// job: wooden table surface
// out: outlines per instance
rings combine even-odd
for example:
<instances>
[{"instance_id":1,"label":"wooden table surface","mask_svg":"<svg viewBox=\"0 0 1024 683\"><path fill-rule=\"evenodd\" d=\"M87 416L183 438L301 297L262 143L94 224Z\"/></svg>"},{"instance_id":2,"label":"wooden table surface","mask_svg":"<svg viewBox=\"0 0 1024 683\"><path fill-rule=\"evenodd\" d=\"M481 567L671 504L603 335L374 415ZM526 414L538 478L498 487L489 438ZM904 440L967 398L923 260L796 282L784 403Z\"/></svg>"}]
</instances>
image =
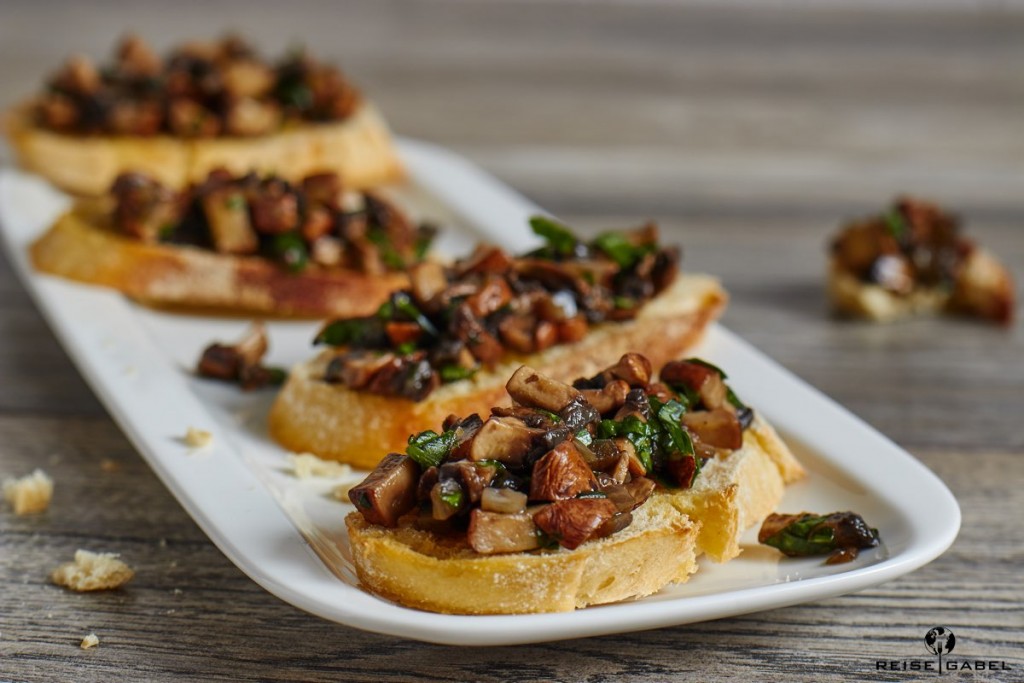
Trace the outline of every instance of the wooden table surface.
<instances>
[{"instance_id":1,"label":"wooden table surface","mask_svg":"<svg viewBox=\"0 0 1024 683\"><path fill-rule=\"evenodd\" d=\"M233 1L208 10L197 3L46 3L9 0L0 5L0 105L23 97L71 50L103 55L121 30L132 27L159 45L235 26L274 52L298 41L339 60L382 106L398 132L444 144L466 155L555 213L590 230L655 217L686 250L686 266L720 275L733 296L724 323L919 457L951 487L963 510L959 540L942 558L903 578L845 597L719 621L639 633L510 648L457 649L382 637L320 620L283 603L251 582L212 545L141 460L73 367L3 260L0 266L0 478L44 467L57 480L54 504L45 515L19 518L0 510L0 680L582 680L922 680L925 673L876 671L876 660L926 659L922 635L935 624L951 627L958 639L954 658L1005 661L1010 670L944 674L956 680L1024 680L1024 493L1024 346L1019 325L1007 331L956 319L878 326L835 322L826 315L821 276L826 237L841 219L872 211L901 190L936 197L966 216L971 234L1000 254L1019 276L1024 271L1024 15L1017 3L873 3L855 10L838 3L757 6L553 2L281 3ZM81 547L121 552L138 573L126 590L76 595L46 583L47 571ZM100 636L101 647L86 651L77 644L91 630ZM100 469L102 459L120 464L116 472Z\"/></svg>"}]
</instances>

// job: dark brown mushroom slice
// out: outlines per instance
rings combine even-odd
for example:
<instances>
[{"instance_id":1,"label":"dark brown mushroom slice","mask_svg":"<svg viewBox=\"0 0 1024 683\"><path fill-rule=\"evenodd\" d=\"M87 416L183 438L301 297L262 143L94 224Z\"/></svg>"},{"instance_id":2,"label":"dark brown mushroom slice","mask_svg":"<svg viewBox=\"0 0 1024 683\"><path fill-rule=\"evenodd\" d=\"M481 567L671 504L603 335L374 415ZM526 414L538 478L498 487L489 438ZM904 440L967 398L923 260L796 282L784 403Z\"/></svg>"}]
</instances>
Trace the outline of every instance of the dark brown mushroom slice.
<instances>
[{"instance_id":1,"label":"dark brown mushroom slice","mask_svg":"<svg viewBox=\"0 0 1024 683\"><path fill-rule=\"evenodd\" d=\"M683 385L699 393L702 403L709 409L721 408L727 404L727 389L719 372L702 364L686 361L671 361L662 368L660 375L661 381L671 385Z\"/></svg>"},{"instance_id":2,"label":"dark brown mushroom slice","mask_svg":"<svg viewBox=\"0 0 1024 683\"><path fill-rule=\"evenodd\" d=\"M394 354L367 350L365 351L351 351L333 358L329 362L325 370L324 381L331 383L340 383L355 389L360 389L366 386L377 372L393 363L395 359Z\"/></svg>"},{"instance_id":3,"label":"dark brown mushroom slice","mask_svg":"<svg viewBox=\"0 0 1024 683\"><path fill-rule=\"evenodd\" d=\"M629 527L633 521L633 516L631 511L620 511L615 514L600 527L594 534L593 538L605 538L621 531Z\"/></svg>"},{"instance_id":4,"label":"dark brown mushroom slice","mask_svg":"<svg viewBox=\"0 0 1024 683\"><path fill-rule=\"evenodd\" d=\"M504 278L495 274L489 274L482 283L478 291L467 299L466 303L473 314L479 318L485 318L508 304L512 298L512 292Z\"/></svg>"},{"instance_id":5,"label":"dark brown mushroom slice","mask_svg":"<svg viewBox=\"0 0 1024 683\"><path fill-rule=\"evenodd\" d=\"M416 506L416 492L420 469L414 460L404 455L392 453L384 458L363 482L349 490L349 499L368 522L388 527L396 526L399 518Z\"/></svg>"},{"instance_id":6,"label":"dark brown mushroom slice","mask_svg":"<svg viewBox=\"0 0 1024 683\"><path fill-rule=\"evenodd\" d=\"M624 484L611 483L601 487L601 490L606 496L615 506L618 512L626 512L631 511L636 506L636 502L633 496Z\"/></svg>"},{"instance_id":7,"label":"dark brown mushroom slice","mask_svg":"<svg viewBox=\"0 0 1024 683\"><path fill-rule=\"evenodd\" d=\"M589 424L598 422L601 418L600 412L590 404L589 404L584 396L580 395L573 399L557 413L564 424L565 428L571 433L575 433L586 427Z\"/></svg>"},{"instance_id":8,"label":"dark brown mushroom slice","mask_svg":"<svg viewBox=\"0 0 1024 683\"><path fill-rule=\"evenodd\" d=\"M735 450L742 447L743 442L742 427L735 412L720 408L714 410L689 412L683 415L683 423L686 428L698 436L702 442L715 447Z\"/></svg>"},{"instance_id":9,"label":"dark brown mushroom slice","mask_svg":"<svg viewBox=\"0 0 1024 683\"><path fill-rule=\"evenodd\" d=\"M506 389L513 400L519 404L531 407L544 409L557 414L573 401L583 397L578 390L568 385L548 377L526 366L521 366L512 376L506 384Z\"/></svg>"},{"instance_id":10,"label":"dark brown mushroom slice","mask_svg":"<svg viewBox=\"0 0 1024 683\"><path fill-rule=\"evenodd\" d=\"M571 550L576 548L597 535L598 531L617 513L616 506L606 498L573 498L555 502L540 509L533 517L536 526L556 540L564 547Z\"/></svg>"},{"instance_id":11,"label":"dark brown mushroom slice","mask_svg":"<svg viewBox=\"0 0 1024 683\"><path fill-rule=\"evenodd\" d=\"M323 237L328 237L333 233L336 227L335 213L325 206L309 203L300 229L301 234L307 242L312 243Z\"/></svg>"},{"instance_id":12,"label":"dark brown mushroom slice","mask_svg":"<svg viewBox=\"0 0 1024 683\"><path fill-rule=\"evenodd\" d=\"M401 397L413 401L421 401L441 384L438 373L431 366L422 351L411 355L395 357L373 374L364 387L366 391L387 396Z\"/></svg>"},{"instance_id":13,"label":"dark brown mushroom slice","mask_svg":"<svg viewBox=\"0 0 1024 683\"><path fill-rule=\"evenodd\" d=\"M535 441L544 434L545 430L528 427L524 422L514 417L491 417L485 422L471 442L469 456L472 461L495 460L512 467L521 467L529 453L534 449Z\"/></svg>"},{"instance_id":14,"label":"dark brown mushroom slice","mask_svg":"<svg viewBox=\"0 0 1024 683\"><path fill-rule=\"evenodd\" d=\"M475 509L471 512L467 536L467 540L475 552L485 555L503 553L525 552L540 547L539 536L532 516L524 512L509 514Z\"/></svg>"},{"instance_id":15,"label":"dark brown mushroom slice","mask_svg":"<svg viewBox=\"0 0 1024 683\"><path fill-rule=\"evenodd\" d=\"M250 195L250 203L253 226L258 232L266 234L279 234L292 231L299 227L299 216L298 197L288 183L278 178L269 178L261 182L256 190Z\"/></svg>"},{"instance_id":16,"label":"dark brown mushroom slice","mask_svg":"<svg viewBox=\"0 0 1024 683\"><path fill-rule=\"evenodd\" d=\"M581 392L584 398L602 415L611 413L618 410L624 403L630 388L628 383L620 379L615 379L600 389L582 389Z\"/></svg>"},{"instance_id":17,"label":"dark brown mushroom slice","mask_svg":"<svg viewBox=\"0 0 1024 683\"><path fill-rule=\"evenodd\" d=\"M596 490L597 482L594 474L572 441L564 441L538 460L534 466L530 488L530 501L555 501L573 498L579 494Z\"/></svg>"},{"instance_id":18,"label":"dark brown mushroom slice","mask_svg":"<svg viewBox=\"0 0 1024 683\"><path fill-rule=\"evenodd\" d=\"M638 507L648 500L658 486L655 481L647 477L640 476L633 479L623 486L633 499L634 502L632 510Z\"/></svg>"},{"instance_id":19,"label":"dark brown mushroom slice","mask_svg":"<svg viewBox=\"0 0 1024 683\"><path fill-rule=\"evenodd\" d=\"M175 226L180 220L181 206L172 192L157 181L141 173L130 172L120 174L112 185L111 192L115 200L114 215L114 225L121 232L146 242L157 242L166 228Z\"/></svg>"},{"instance_id":20,"label":"dark brown mushroom slice","mask_svg":"<svg viewBox=\"0 0 1024 683\"><path fill-rule=\"evenodd\" d=\"M622 405L616 413L614 419L618 421L630 416L634 416L639 418L646 422L650 419L650 403L647 395L642 388L634 388L628 392Z\"/></svg>"},{"instance_id":21,"label":"dark brown mushroom slice","mask_svg":"<svg viewBox=\"0 0 1024 683\"><path fill-rule=\"evenodd\" d=\"M463 419L456 419L450 422L446 420L444 427L445 431L454 430L456 434L455 441L451 449L449 457L452 460L459 460L468 459L472 448L472 443L482 428L484 423L478 414L474 413Z\"/></svg>"},{"instance_id":22,"label":"dark brown mushroom slice","mask_svg":"<svg viewBox=\"0 0 1024 683\"><path fill-rule=\"evenodd\" d=\"M468 304L464 303L457 307L452 318L450 329L454 336L464 343L466 347L474 357L482 363L489 365L499 361L504 353L504 349L498 339L487 330L480 319L473 314Z\"/></svg>"},{"instance_id":23,"label":"dark brown mushroom slice","mask_svg":"<svg viewBox=\"0 0 1024 683\"><path fill-rule=\"evenodd\" d=\"M578 315L564 322L557 323L556 329L559 342L564 343L572 343L582 340L587 334L589 330L589 324L584 316Z\"/></svg>"},{"instance_id":24,"label":"dark brown mushroom slice","mask_svg":"<svg viewBox=\"0 0 1024 683\"><path fill-rule=\"evenodd\" d=\"M683 456L667 459L662 466L665 477L676 486L682 488L687 488L691 486L697 471L696 456Z\"/></svg>"},{"instance_id":25,"label":"dark brown mushroom slice","mask_svg":"<svg viewBox=\"0 0 1024 683\"><path fill-rule=\"evenodd\" d=\"M560 423L555 415L547 411L543 412L519 405L514 405L510 406L496 406L491 409L491 415L495 417L514 417L521 421L529 427L545 431L551 430L557 427Z\"/></svg>"},{"instance_id":26,"label":"dark brown mushroom slice","mask_svg":"<svg viewBox=\"0 0 1024 683\"><path fill-rule=\"evenodd\" d=\"M649 384L652 374L652 365L646 357L637 353L627 353L622 356L617 363L608 369L612 376L627 383L630 388L642 388Z\"/></svg>"},{"instance_id":27,"label":"dark brown mushroom slice","mask_svg":"<svg viewBox=\"0 0 1024 683\"><path fill-rule=\"evenodd\" d=\"M323 172L305 176L300 184L308 202L322 205L333 211L341 210L342 184L341 179L337 173L331 172Z\"/></svg>"},{"instance_id":28,"label":"dark brown mushroom slice","mask_svg":"<svg viewBox=\"0 0 1024 683\"><path fill-rule=\"evenodd\" d=\"M416 492L416 501L422 503L429 502L431 491L439 479L439 468L435 466L431 466L422 472L418 480Z\"/></svg>"},{"instance_id":29,"label":"dark brown mushroom slice","mask_svg":"<svg viewBox=\"0 0 1024 683\"><path fill-rule=\"evenodd\" d=\"M439 481L453 479L459 482L466 496L466 502L470 505L475 505L480 502L484 489L488 487L495 477L496 473L496 467L466 460L443 463L439 469Z\"/></svg>"},{"instance_id":30,"label":"dark brown mushroom slice","mask_svg":"<svg viewBox=\"0 0 1024 683\"><path fill-rule=\"evenodd\" d=\"M490 245L478 245L470 256L456 264L456 274L460 279L471 273L505 273L509 271L513 263L512 257L500 248Z\"/></svg>"},{"instance_id":31,"label":"dark brown mushroom slice","mask_svg":"<svg viewBox=\"0 0 1024 683\"><path fill-rule=\"evenodd\" d=\"M536 352L540 352L557 344L559 340L558 329L555 324L545 320L539 320L534 330L533 341L534 348Z\"/></svg>"},{"instance_id":32,"label":"dark brown mushroom slice","mask_svg":"<svg viewBox=\"0 0 1024 683\"><path fill-rule=\"evenodd\" d=\"M240 380L254 388L253 384L258 384L261 378L254 375L247 378L242 376L249 370L258 368L269 347L268 339L264 325L258 322L253 324L236 344L230 345L215 343L207 347L201 355L197 369L199 375L212 378L231 381Z\"/></svg>"},{"instance_id":33,"label":"dark brown mushroom slice","mask_svg":"<svg viewBox=\"0 0 1024 683\"><path fill-rule=\"evenodd\" d=\"M404 344L415 344L422 338L424 331L422 327L416 322L399 321L389 321L385 323L385 332L392 346L397 347Z\"/></svg>"},{"instance_id":34,"label":"dark brown mushroom slice","mask_svg":"<svg viewBox=\"0 0 1024 683\"><path fill-rule=\"evenodd\" d=\"M533 315L512 313L501 318L497 326L499 337L506 346L519 353L531 353L537 350L535 332L537 325L537 320Z\"/></svg>"}]
</instances>

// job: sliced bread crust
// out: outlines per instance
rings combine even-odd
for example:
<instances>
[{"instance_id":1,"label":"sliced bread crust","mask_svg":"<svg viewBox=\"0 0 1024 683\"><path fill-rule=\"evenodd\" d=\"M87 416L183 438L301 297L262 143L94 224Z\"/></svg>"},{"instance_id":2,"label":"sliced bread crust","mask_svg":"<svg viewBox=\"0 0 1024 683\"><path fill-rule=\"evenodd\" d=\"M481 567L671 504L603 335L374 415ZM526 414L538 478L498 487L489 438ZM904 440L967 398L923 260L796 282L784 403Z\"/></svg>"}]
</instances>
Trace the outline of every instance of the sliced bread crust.
<instances>
[{"instance_id":1,"label":"sliced bread crust","mask_svg":"<svg viewBox=\"0 0 1024 683\"><path fill-rule=\"evenodd\" d=\"M573 550L559 548L542 552L499 555L478 555L463 540L447 538L416 529L407 522L394 529L368 524L360 513L352 512L346 518L354 563L361 585L375 594L410 607L451 614L509 614L565 611L652 594L670 583L685 582L696 569L696 544L699 525L678 512L665 498L652 498L635 511L632 526L604 539L588 542Z\"/></svg>"},{"instance_id":2,"label":"sliced bread crust","mask_svg":"<svg viewBox=\"0 0 1024 683\"><path fill-rule=\"evenodd\" d=\"M120 235L102 223L102 214L79 208L61 216L51 228L30 247L32 263L40 271L82 282L116 288L134 299L157 305L254 313L266 316L321 318L366 315L373 313L392 291L407 285L408 279L404 272L370 276L354 270L309 267L303 273L293 274L265 258L228 255L186 246L148 244Z\"/></svg>"}]
</instances>

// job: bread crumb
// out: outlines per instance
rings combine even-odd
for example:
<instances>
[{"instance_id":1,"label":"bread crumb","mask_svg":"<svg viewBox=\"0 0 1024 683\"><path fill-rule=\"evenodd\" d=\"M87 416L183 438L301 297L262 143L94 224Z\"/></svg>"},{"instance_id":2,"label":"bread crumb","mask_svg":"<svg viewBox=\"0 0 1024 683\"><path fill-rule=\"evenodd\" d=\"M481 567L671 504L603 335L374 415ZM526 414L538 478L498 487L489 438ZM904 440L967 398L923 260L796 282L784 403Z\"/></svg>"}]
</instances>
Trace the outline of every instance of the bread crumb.
<instances>
[{"instance_id":1,"label":"bread crumb","mask_svg":"<svg viewBox=\"0 0 1024 683\"><path fill-rule=\"evenodd\" d=\"M185 444L191 448L204 448L210 445L213 440L213 436L211 432L193 427L189 427L184 437Z\"/></svg>"},{"instance_id":2,"label":"bread crumb","mask_svg":"<svg viewBox=\"0 0 1024 683\"><path fill-rule=\"evenodd\" d=\"M81 649L87 649L98 646L100 643L99 639L94 633L90 633L84 637L80 645Z\"/></svg>"},{"instance_id":3,"label":"bread crumb","mask_svg":"<svg viewBox=\"0 0 1024 683\"><path fill-rule=\"evenodd\" d=\"M19 516L44 512L49 506L53 492L53 481L43 470L37 469L30 474L20 478L8 478L3 483L3 491L5 499L13 506L15 514Z\"/></svg>"},{"instance_id":4,"label":"bread crumb","mask_svg":"<svg viewBox=\"0 0 1024 683\"><path fill-rule=\"evenodd\" d=\"M134 576L134 571L118 558L118 555L109 553L95 553L79 549L75 554L74 562L63 564L51 573L50 578L53 583L80 592L118 588Z\"/></svg>"},{"instance_id":5,"label":"bread crumb","mask_svg":"<svg viewBox=\"0 0 1024 683\"><path fill-rule=\"evenodd\" d=\"M289 462L296 477L300 479L307 479L313 477L329 477L331 478L351 475L352 469L349 465L333 461L324 460L310 453L297 454L293 453L289 455Z\"/></svg>"}]
</instances>

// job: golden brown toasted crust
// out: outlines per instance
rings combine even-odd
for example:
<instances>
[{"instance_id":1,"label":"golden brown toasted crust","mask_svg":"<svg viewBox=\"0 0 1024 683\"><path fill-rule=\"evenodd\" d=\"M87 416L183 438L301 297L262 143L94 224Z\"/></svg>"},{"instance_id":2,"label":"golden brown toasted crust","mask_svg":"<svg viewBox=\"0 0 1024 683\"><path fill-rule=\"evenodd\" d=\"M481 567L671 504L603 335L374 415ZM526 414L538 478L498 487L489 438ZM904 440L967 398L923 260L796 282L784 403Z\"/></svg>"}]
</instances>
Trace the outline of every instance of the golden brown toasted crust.
<instances>
[{"instance_id":1,"label":"golden brown toasted crust","mask_svg":"<svg viewBox=\"0 0 1024 683\"><path fill-rule=\"evenodd\" d=\"M1008 325L1014 320L1015 296L1013 280L1006 268L988 251L975 248L965 261L953 292L937 288L926 289L920 288L906 296L898 296L877 285L863 282L837 264L835 260L831 262L828 274L828 294L833 307L840 314L864 318L878 322L886 322L918 315L936 314L947 310L976 316Z\"/></svg>"},{"instance_id":2,"label":"golden brown toasted crust","mask_svg":"<svg viewBox=\"0 0 1024 683\"><path fill-rule=\"evenodd\" d=\"M347 269L318 269L312 266L302 273L293 274L264 258L227 255L192 247L152 244L121 236L103 224L101 214L81 205L61 216L50 230L31 245L30 254L34 267L41 271L78 281L115 288L138 300L153 304L225 310L286 317L319 317L364 315L372 313L391 292L407 284L407 276L399 273L371 276Z\"/></svg>"},{"instance_id":3,"label":"golden brown toasted crust","mask_svg":"<svg viewBox=\"0 0 1024 683\"><path fill-rule=\"evenodd\" d=\"M629 352L640 351L657 367L680 356L698 342L708 324L719 316L727 298L716 279L699 275L681 275L671 287L646 305L634 321L598 325L581 342L553 347L536 355L511 357L490 371L481 371L471 379L445 385L420 402L359 392L322 381L326 365L336 352L332 349L294 368L268 415L271 436L291 451L313 453L325 459L339 460L365 469L372 469L387 452L404 451L408 435L430 429L437 429L448 414L467 415L477 412L486 417L491 407L509 403L504 385L515 370L523 363L557 380L568 381L595 374Z\"/></svg>"},{"instance_id":4,"label":"golden brown toasted crust","mask_svg":"<svg viewBox=\"0 0 1024 683\"><path fill-rule=\"evenodd\" d=\"M681 514L666 499L652 498L634 512L634 521L628 528L604 539L588 542L573 551L560 548L537 552L500 555L480 555L471 550L463 539L452 539L416 529L407 522L394 529L368 524L359 513L350 513L346 519L355 568L363 588L404 605L436 612L459 614L505 614L565 611L652 594L670 583L686 581L696 569L695 553L698 524Z\"/></svg>"},{"instance_id":5,"label":"golden brown toasted crust","mask_svg":"<svg viewBox=\"0 0 1024 683\"><path fill-rule=\"evenodd\" d=\"M779 505L786 485L803 477L806 471L771 426L758 416L744 434L743 446L725 457L707 460L691 488L662 494L683 513L700 522L701 528L698 543L698 554L704 553L717 562L727 561L740 554L740 538L745 530L759 523Z\"/></svg>"},{"instance_id":6,"label":"golden brown toasted crust","mask_svg":"<svg viewBox=\"0 0 1024 683\"><path fill-rule=\"evenodd\" d=\"M142 172L175 189L203 180L211 170L223 167L238 175L250 172L271 173L296 182L308 174L331 171L338 172L348 188L361 189L401 179L403 172L386 123L372 104L364 101L352 116L340 122L298 125L267 136L186 139L163 135L150 137L110 136L77 136L53 132L36 126L31 116L31 103L24 104L7 113L5 129L21 166L45 177L60 188L77 195L96 196L107 193L117 175L126 171Z\"/></svg>"}]
</instances>

